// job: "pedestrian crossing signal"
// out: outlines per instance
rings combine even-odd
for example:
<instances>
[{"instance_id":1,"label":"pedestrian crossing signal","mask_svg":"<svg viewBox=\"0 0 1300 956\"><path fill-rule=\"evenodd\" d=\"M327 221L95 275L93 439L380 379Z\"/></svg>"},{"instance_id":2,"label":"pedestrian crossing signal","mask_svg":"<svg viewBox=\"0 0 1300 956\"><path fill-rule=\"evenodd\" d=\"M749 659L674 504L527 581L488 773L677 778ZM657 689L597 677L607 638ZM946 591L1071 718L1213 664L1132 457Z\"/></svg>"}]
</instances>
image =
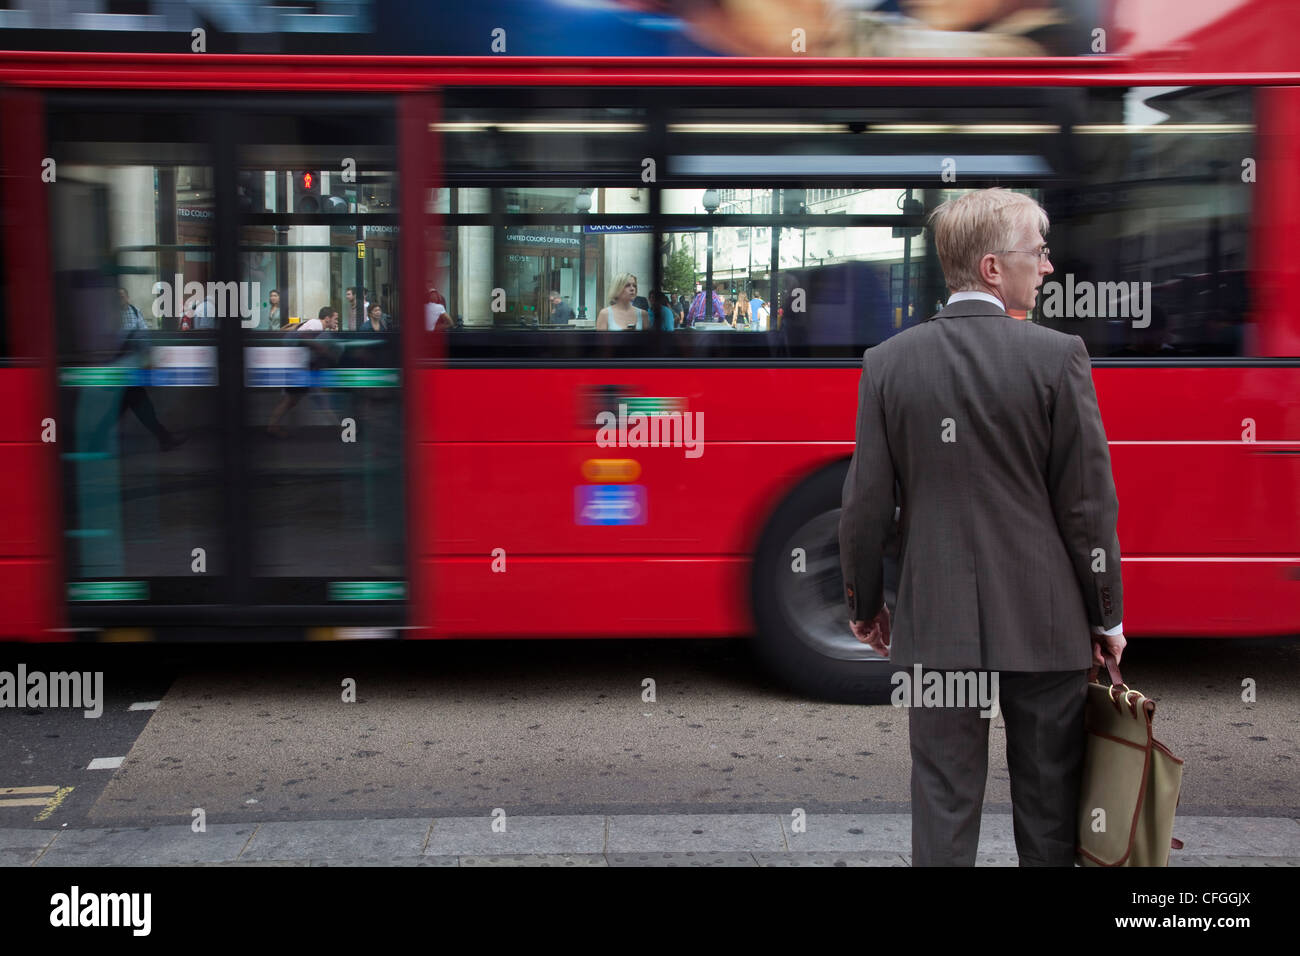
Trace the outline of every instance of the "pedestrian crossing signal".
<instances>
[{"instance_id":1,"label":"pedestrian crossing signal","mask_svg":"<svg viewBox=\"0 0 1300 956\"><path fill-rule=\"evenodd\" d=\"M302 171L296 174L295 181L294 211L300 213L315 213L321 211L321 187L319 174L314 171Z\"/></svg>"}]
</instances>

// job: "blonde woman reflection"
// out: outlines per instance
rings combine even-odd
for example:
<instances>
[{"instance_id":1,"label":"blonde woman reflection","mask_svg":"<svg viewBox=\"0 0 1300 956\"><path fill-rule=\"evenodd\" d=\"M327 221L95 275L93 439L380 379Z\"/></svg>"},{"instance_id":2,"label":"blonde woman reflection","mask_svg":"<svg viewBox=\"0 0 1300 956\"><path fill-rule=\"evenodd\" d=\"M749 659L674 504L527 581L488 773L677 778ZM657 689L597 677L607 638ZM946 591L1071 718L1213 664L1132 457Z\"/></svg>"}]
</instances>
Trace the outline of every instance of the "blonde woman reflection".
<instances>
[{"instance_id":1,"label":"blonde woman reflection","mask_svg":"<svg viewBox=\"0 0 1300 956\"><path fill-rule=\"evenodd\" d=\"M608 286L609 292L609 306L600 310L596 320L596 330L623 330L632 329L641 330L647 328L646 311L633 307L632 302L637 295L637 277L629 273L623 273L612 278Z\"/></svg>"}]
</instances>

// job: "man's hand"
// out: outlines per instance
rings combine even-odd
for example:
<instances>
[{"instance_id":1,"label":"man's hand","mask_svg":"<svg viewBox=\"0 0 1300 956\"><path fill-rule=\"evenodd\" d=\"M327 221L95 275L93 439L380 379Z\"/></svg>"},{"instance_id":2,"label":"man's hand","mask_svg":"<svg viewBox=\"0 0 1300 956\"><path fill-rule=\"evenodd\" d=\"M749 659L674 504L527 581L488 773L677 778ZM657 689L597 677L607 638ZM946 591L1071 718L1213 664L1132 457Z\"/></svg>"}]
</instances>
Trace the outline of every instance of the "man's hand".
<instances>
[{"instance_id":1,"label":"man's hand","mask_svg":"<svg viewBox=\"0 0 1300 956\"><path fill-rule=\"evenodd\" d=\"M1092 634L1093 663L1099 667L1105 665L1102 649L1103 641L1110 654L1118 665L1127 642L1121 631L1120 635L1111 636Z\"/></svg>"},{"instance_id":2,"label":"man's hand","mask_svg":"<svg viewBox=\"0 0 1300 956\"><path fill-rule=\"evenodd\" d=\"M871 622L857 621L850 621L852 631L856 639L869 646L884 658L888 659L890 644L890 614L886 606L883 606Z\"/></svg>"}]
</instances>

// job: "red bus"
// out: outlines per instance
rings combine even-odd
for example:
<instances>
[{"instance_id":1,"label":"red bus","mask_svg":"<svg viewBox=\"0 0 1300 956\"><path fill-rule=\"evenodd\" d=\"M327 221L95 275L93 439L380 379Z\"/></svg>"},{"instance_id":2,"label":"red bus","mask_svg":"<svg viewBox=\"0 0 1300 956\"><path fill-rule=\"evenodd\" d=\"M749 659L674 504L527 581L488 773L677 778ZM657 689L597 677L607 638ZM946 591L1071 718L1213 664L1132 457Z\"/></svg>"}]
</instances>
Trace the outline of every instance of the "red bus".
<instances>
[{"instance_id":1,"label":"red bus","mask_svg":"<svg viewBox=\"0 0 1300 956\"><path fill-rule=\"evenodd\" d=\"M1178 4L1183 32L1147 4L1117 0L1112 28L1121 52L1060 58L962 59L427 57L0 52L1 278L0 446L8 488L0 504L0 635L16 640L234 638L750 637L775 671L803 692L851 701L878 692L889 666L852 638L845 619L835 533L863 350L929 316L946 296L924 215L953 191L999 185L1031 193L1049 210L1056 291L1031 319L1083 337L1090 350L1119 493L1129 635L1276 636L1300 633L1300 312L1290 300L1300 268L1300 63L1287 41L1300 16L1281 0ZM716 287L725 313L692 319L682 305ZM1034 574L1033 555L1006 556L1015 573Z\"/></svg>"}]
</instances>

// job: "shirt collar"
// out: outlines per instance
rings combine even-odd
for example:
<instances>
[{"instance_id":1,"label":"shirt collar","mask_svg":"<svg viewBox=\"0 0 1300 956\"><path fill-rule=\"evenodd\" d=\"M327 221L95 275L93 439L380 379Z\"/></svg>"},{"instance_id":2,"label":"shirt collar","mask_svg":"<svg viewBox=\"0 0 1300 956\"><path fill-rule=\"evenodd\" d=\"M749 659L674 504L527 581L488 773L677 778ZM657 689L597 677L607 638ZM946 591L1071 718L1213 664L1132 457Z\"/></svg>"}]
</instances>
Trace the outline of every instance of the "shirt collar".
<instances>
[{"instance_id":1,"label":"shirt collar","mask_svg":"<svg viewBox=\"0 0 1300 956\"><path fill-rule=\"evenodd\" d=\"M947 302L949 306L957 302L972 300L979 300L986 301L997 306L1005 311L1006 306L1002 301L992 294L980 291L959 291L951 295Z\"/></svg>"}]
</instances>

